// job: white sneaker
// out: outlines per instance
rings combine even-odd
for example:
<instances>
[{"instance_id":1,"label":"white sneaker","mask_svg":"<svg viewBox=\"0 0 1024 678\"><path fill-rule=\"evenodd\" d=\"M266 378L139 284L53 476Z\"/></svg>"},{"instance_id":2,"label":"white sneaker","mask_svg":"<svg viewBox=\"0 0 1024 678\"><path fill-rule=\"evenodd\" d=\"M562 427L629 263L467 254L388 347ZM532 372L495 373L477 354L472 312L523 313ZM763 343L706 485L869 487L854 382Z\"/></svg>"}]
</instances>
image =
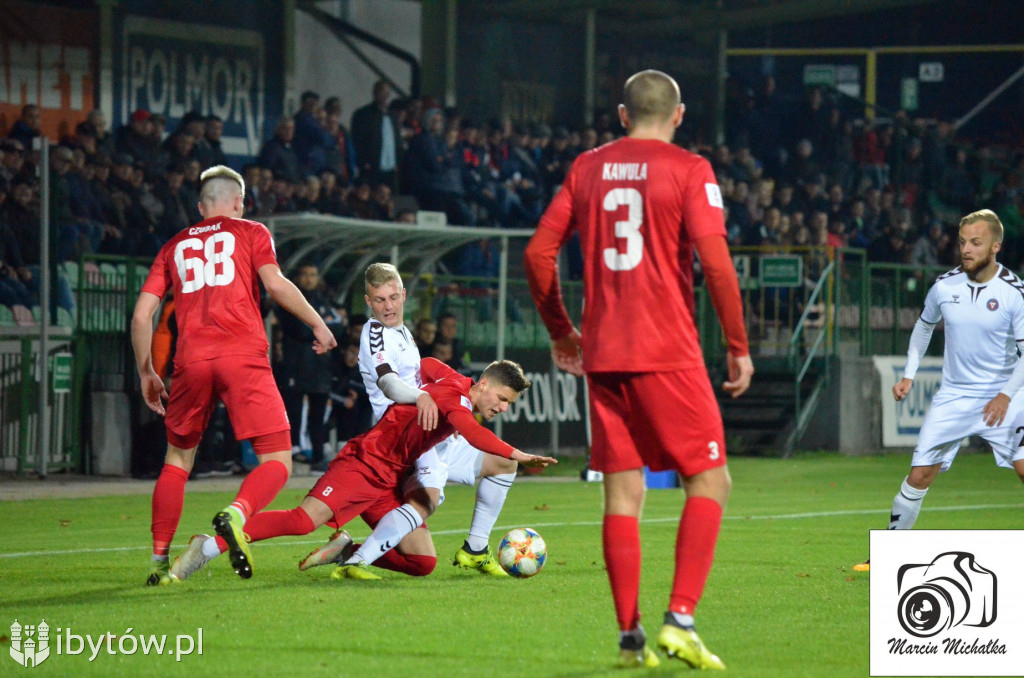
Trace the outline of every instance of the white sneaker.
<instances>
[{"instance_id":1,"label":"white sneaker","mask_svg":"<svg viewBox=\"0 0 1024 678\"><path fill-rule=\"evenodd\" d=\"M194 573L203 568L212 558L203 554L203 545L213 537L203 534L192 536L183 554L176 558L170 569L170 575L173 579L182 580L186 579Z\"/></svg>"},{"instance_id":2,"label":"white sneaker","mask_svg":"<svg viewBox=\"0 0 1024 678\"><path fill-rule=\"evenodd\" d=\"M299 563L299 569L304 571L316 566L332 564L341 564L350 557L353 551L353 543L349 534L343 530L337 530L330 538L328 542L314 550Z\"/></svg>"}]
</instances>

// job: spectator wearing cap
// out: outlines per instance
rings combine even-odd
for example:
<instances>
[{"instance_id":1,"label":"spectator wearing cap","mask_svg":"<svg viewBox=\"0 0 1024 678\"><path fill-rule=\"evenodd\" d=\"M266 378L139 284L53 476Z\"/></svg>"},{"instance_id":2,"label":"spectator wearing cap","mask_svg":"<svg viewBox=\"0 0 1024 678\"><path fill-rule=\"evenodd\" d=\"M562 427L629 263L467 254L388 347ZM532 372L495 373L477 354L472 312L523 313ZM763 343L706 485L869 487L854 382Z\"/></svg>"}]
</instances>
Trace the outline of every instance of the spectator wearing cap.
<instances>
[{"instance_id":1,"label":"spectator wearing cap","mask_svg":"<svg viewBox=\"0 0 1024 678\"><path fill-rule=\"evenodd\" d=\"M227 165L227 161L226 156L222 148L222 137L224 126L223 120L218 116L211 114L205 119L204 128L204 138L210 149L210 158L211 166L222 165Z\"/></svg>"},{"instance_id":2,"label":"spectator wearing cap","mask_svg":"<svg viewBox=\"0 0 1024 678\"><path fill-rule=\"evenodd\" d=\"M294 145L294 140L296 127L293 119L283 116L278 120L275 130L274 137L266 142L260 154L259 163L262 167L268 168L275 175L279 174L292 183L296 183L302 179L298 157Z\"/></svg>"},{"instance_id":3,"label":"spectator wearing cap","mask_svg":"<svg viewBox=\"0 0 1024 678\"><path fill-rule=\"evenodd\" d=\"M353 113L350 126L357 164L361 176L375 183L387 183L395 189L396 171L399 160L399 135L395 122L388 113L388 102L392 96L390 84L384 80L378 80L373 87L373 100Z\"/></svg>"},{"instance_id":4,"label":"spectator wearing cap","mask_svg":"<svg viewBox=\"0 0 1024 678\"><path fill-rule=\"evenodd\" d=\"M116 134L115 145L116 152L128 154L137 162L148 168L152 166L157 159L159 148L152 136L152 121L150 111L143 109L138 109L131 114L128 124L121 127Z\"/></svg>"},{"instance_id":5,"label":"spectator wearing cap","mask_svg":"<svg viewBox=\"0 0 1024 678\"><path fill-rule=\"evenodd\" d=\"M41 112L38 106L31 104L23 106L20 117L11 128L7 135L9 139L15 140L22 144L23 148L28 150L33 148L33 140L41 136Z\"/></svg>"}]
</instances>

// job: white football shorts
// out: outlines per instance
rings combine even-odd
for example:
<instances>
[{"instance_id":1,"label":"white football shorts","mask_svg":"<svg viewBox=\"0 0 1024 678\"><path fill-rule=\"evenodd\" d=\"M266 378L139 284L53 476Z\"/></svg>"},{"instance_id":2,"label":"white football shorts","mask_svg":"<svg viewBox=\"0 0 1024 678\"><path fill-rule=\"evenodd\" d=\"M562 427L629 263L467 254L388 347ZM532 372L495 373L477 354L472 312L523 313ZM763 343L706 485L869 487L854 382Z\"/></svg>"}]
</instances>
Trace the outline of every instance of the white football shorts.
<instances>
[{"instance_id":1,"label":"white football shorts","mask_svg":"<svg viewBox=\"0 0 1024 678\"><path fill-rule=\"evenodd\" d=\"M922 424L917 444L912 459L912 466L929 466L941 463L941 472L949 469L960 447L962 440L969 436L979 436L989 443L998 466L1012 468L1013 462L1024 458L1024 392L1012 399L1002 424L996 427L988 426L983 419L983 408L992 399L988 396L978 397L952 393L945 393L940 389L934 398Z\"/></svg>"}]
</instances>

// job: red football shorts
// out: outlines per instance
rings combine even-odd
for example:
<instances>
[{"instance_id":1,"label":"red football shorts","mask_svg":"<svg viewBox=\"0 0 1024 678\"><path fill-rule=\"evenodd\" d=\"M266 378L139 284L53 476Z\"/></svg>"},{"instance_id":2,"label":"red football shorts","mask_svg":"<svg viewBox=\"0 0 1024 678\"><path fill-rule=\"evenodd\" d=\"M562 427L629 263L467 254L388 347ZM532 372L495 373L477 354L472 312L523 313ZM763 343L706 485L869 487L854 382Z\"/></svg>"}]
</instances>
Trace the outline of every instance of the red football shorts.
<instances>
[{"instance_id":1,"label":"red football shorts","mask_svg":"<svg viewBox=\"0 0 1024 678\"><path fill-rule=\"evenodd\" d=\"M315 498L323 502L332 510L334 517L328 523L331 527L340 528L356 517L362 514L367 523L372 527L389 511L402 505L400 494L400 484L396 482L395 487L385 488L370 479L367 473L368 467L354 455L336 457L330 464L326 472L317 482L307 496Z\"/></svg>"},{"instance_id":2,"label":"red football shorts","mask_svg":"<svg viewBox=\"0 0 1024 678\"><path fill-rule=\"evenodd\" d=\"M199 443L217 400L222 400L226 407L236 438L244 440L267 434L291 430L281 396L273 376L267 356L235 355L190 363L174 371L165 420L169 444L187 450Z\"/></svg>"},{"instance_id":3,"label":"red football shorts","mask_svg":"<svg viewBox=\"0 0 1024 678\"><path fill-rule=\"evenodd\" d=\"M628 373L593 373L587 374L592 432L591 468L607 473L636 469L645 465L654 471L674 470L687 477L726 464L724 432L720 411L705 368L662 372Z\"/></svg>"}]
</instances>

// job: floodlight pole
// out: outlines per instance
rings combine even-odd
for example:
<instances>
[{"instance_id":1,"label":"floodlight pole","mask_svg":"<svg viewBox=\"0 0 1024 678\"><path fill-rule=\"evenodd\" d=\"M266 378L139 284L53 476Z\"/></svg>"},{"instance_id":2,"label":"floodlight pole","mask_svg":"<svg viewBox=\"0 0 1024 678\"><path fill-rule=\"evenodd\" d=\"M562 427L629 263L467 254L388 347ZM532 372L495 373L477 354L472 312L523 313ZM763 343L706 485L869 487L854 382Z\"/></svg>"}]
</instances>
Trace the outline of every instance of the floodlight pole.
<instances>
[{"instance_id":1,"label":"floodlight pole","mask_svg":"<svg viewBox=\"0 0 1024 678\"><path fill-rule=\"evenodd\" d=\"M505 352L505 341L507 317L506 307L507 301L508 254L509 244L509 239L508 235L502 235L500 239L498 305L496 335L496 360L504 360ZM501 438L503 427L503 417L496 417L495 432L497 436Z\"/></svg>"},{"instance_id":2,"label":"floodlight pole","mask_svg":"<svg viewBox=\"0 0 1024 678\"><path fill-rule=\"evenodd\" d=\"M41 309L37 372L39 382L37 432L38 474L41 479L46 479L50 444L49 437L48 415L49 367L48 363L51 301L50 232L50 198L51 194L50 173L50 145L47 137L40 137L38 141L40 148L40 163L39 167L41 184L40 195L41 202L40 225L40 282L39 293Z\"/></svg>"}]
</instances>

